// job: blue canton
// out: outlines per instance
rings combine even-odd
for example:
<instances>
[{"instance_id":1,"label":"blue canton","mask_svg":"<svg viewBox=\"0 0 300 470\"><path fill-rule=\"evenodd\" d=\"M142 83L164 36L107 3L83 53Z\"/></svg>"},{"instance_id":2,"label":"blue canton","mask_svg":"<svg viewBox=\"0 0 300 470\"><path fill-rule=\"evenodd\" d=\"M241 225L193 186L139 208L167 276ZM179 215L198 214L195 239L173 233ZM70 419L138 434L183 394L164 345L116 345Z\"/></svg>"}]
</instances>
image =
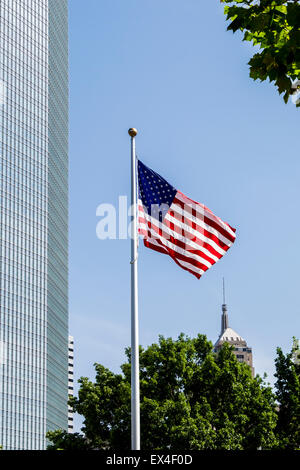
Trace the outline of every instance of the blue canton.
<instances>
[{"instance_id":1,"label":"blue canton","mask_svg":"<svg viewBox=\"0 0 300 470\"><path fill-rule=\"evenodd\" d=\"M177 190L158 174L145 165L138 159L138 175L139 197L142 201L145 211L151 216L162 222L172 203L177 192Z\"/></svg>"}]
</instances>

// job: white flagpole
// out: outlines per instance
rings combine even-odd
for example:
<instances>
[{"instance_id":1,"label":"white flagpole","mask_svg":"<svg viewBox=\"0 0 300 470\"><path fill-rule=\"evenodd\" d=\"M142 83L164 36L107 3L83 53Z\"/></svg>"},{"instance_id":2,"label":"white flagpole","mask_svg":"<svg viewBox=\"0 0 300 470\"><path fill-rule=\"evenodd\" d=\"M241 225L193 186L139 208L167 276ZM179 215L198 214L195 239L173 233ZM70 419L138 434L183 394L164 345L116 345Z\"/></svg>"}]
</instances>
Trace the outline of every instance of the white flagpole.
<instances>
[{"instance_id":1,"label":"white flagpole","mask_svg":"<svg viewBox=\"0 0 300 470\"><path fill-rule=\"evenodd\" d=\"M138 246L137 219L137 186L136 163L135 138L137 134L137 130L131 127L128 132L131 138L131 205L133 212L133 219L131 223L132 230L131 235L131 442L132 450L140 450L140 395L139 372L139 336L138 313L138 273L137 268Z\"/></svg>"}]
</instances>

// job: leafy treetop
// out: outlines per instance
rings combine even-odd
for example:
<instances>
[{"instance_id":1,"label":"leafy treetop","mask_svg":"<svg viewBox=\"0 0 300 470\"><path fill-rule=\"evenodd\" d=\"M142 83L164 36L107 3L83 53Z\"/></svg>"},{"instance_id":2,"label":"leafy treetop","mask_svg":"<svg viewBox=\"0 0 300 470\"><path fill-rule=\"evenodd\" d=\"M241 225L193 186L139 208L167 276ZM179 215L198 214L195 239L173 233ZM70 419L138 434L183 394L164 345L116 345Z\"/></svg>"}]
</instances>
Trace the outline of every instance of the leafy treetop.
<instances>
[{"instance_id":1,"label":"leafy treetop","mask_svg":"<svg viewBox=\"0 0 300 470\"><path fill-rule=\"evenodd\" d=\"M224 10L230 23L227 29L236 32L238 29L244 33L243 38L244 41L249 41L255 46L259 47L260 51L254 54L249 63L250 67L250 77L255 80L259 79L262 81L268 79L276 84L279 94L284 93L283 98L286 103L293 92L293 82L300 79L300 9L299 0L292 0L288 1L280 0L219 0L223 3L226 3ZM300 106L299 102L296 106Z\"/></svg>"},{"instance_id":2,"label":"leafy treetop","mask_svg":"<svg viewBox=\"0 0 300 470\"><path fill-rule=\"evenodd\" d=\"M203 334L191 339L182 334L175 340L160 336L158 343L153 344L146 349L140 348L141 410L141 440L143 450L177 450L226 449L231 450L256 449L260 448L269 449L276 446L275 428L277 419L275 397L270 388L258 377L252 378L249 366L238 362L229 345L225 344L218 354L214 354L212 345ZM114 373L97 363L95 382L83 377L79 380L80 386L78 396L71 399L70 403L74 410L84 417L82 436L76 435L70 442L67 435L60 433L48 433L48 437L52 442L51 448L73 449L77 446L81 448L128 450L130 446L130 349L127 349L127 362L121 367L122 374Z\"/></svg>"},{"instance_id":3,"label":"leafy treetop","mask_svg":"<svg viewBox=\"0 0 300 470\"><path fill-rule=\"evenodd\" d=\"M277 399L279 403L278 416L278 420L276 428L276 432L280 448L289 450L296 449L300 450L300 373L299 350L295 350L298 342L294 338L294 344L291 353L284 354L281 348L277 348L277 356L275 360L276 371L275 376L277 380L275 384Z\"/></svg>"}]
</instances>

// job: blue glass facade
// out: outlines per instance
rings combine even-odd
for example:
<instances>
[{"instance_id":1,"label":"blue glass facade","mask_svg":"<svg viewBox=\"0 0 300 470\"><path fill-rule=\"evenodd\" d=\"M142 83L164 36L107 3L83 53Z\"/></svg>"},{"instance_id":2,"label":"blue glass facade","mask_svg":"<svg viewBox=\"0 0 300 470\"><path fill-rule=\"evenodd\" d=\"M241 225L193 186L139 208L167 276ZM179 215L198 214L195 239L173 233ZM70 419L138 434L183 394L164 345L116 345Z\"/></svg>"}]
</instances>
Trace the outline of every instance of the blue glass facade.
<instances>
[{"instance_id":1,"label":"blue glass facade","mask_svg":"<svg viewBox=\"0 0 300 470\"><path fill-rule=\"evenodd\" d=\"M48 429L67 428L68 412L67 404L68 390L68 85L67 0L0 0L0 7L0 444L5 449L44 449L46 445L45 435Z\"/></svg>"}]
</instances>

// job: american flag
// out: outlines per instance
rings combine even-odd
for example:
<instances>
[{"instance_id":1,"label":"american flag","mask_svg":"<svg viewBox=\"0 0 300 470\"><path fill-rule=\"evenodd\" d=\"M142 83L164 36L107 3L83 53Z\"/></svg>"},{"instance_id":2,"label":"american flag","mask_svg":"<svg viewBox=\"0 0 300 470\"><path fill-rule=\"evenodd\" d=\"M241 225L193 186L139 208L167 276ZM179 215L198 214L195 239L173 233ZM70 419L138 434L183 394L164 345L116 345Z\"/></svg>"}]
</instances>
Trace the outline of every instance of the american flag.
<instances>
[{"instance_id":1,"label":"american flag","mask_svg":"<svg viewBox=\"0 0 300 470\"><path fill-rule=\"evenodd\" d=\"M194 201L176 189L157 173L138 160L138 232L144 239L145 246L161 253L167 254L182 268L190 272L199 279L205 271L218 261L226 252L234 242L236 237L236 230L216 216L204 205Z\"/></svg>"}]
</instances>

